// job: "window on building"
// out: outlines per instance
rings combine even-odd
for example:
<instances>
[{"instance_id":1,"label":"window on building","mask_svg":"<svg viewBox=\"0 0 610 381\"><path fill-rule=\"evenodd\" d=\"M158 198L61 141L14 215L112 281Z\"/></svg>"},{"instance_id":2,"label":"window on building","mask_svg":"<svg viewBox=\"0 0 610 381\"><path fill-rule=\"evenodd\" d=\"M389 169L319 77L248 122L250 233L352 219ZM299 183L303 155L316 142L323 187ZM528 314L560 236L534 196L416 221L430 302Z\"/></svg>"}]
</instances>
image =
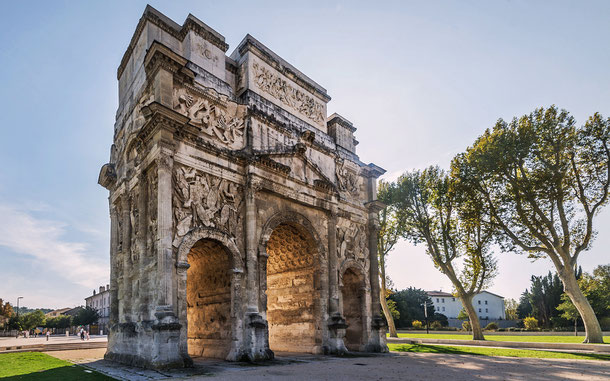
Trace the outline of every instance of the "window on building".
<instances>
[{"instance_id":1,"label":"window on building","mask_svg":"<svg viewBox=\"0 0 610 381\"><path fill-rule=\"evenodd\" d=\"M443 297L442 299L442 303L445 303L445 299Z\"/></svg>"},{"instance_id":2,"label":"window on building","mask_svg":"<svg viewBox=\"0 0 610 381\"><path fill-rule=\"evenodd\" d=\"M439 303L439 298L436 298L436 302Z\"/></svg>"},{"instance_id":3,"label":"window on building","mask_svg":"<svg viewBox=\"0 0 610 381\"><path fill-rule=\"evenodd\" d=\"M455 298L451 298L453 299L451 300L455 302Z\"/></svg>"},{"instance_id":4,"label":"window on building","mask_svg":"<svg viewBox=\"0 0 610 381\"><path fill-rule=\"evenodd\" d=\"M485 299L485 305L489 304L488 303L487 299L486 301Z\"/></svg>"},{"instance_id":5,"label":"window on building","mask_svg":"<svg viewBox=\"0 0 610 381\"><path fill-rule=\"evenodd\" d=\"M442 311L444 312L445 311L445 307L442 307Z\"/></svg>"},{"instance_id":6,"label":"window on building","mask_svg":"<svg viewBox=\"0 0 610 381\"><path fill-rule=\"evenodd\" d=\"M478 302L479 306L481 303L480 299Z\"/></svg>"},{"instance_id":7,"label":"window on building","mask_svg":"<svg viewBox=\"0 0 610 381\"><path fill-rule=\"evenodd\" d=\"M488 308L484 309L486 310L486 313L488 313Z\"/></svg>"},{"instance_id":8,"label":"window on building","mask_svg":"<svg viewBox=\"0 0 610 381\"><path fill-rule=\"evenodd\" d=\"M478 312L482 312L482 309L480 308L479 307Z\"/></svg>"},{"instance_id":9,"label":"window on building","mask_svg":"<svg viewBox=\"0 0 610 381\"><path fill-rule=\"evenodd\" d=\"M440 311L440 307L438 306L436 306L436 310L439 311Z\"/></svg>"}]
</instances>

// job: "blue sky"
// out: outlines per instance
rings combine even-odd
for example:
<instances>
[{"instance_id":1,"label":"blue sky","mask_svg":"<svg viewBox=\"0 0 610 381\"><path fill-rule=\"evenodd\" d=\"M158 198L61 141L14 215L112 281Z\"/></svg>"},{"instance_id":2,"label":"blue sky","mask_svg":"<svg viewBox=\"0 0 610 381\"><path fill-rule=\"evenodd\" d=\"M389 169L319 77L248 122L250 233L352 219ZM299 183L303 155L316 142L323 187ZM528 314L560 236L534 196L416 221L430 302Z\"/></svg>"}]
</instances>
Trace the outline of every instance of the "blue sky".
<instances>
[{"instance_id":1,"label":"blue sky","mask_svg":"<svg viewBox=\"0 0 610 381\"><path fill-rule=\"evenodd\" d=\"M190 12L224 35L232 50L248 32L327 89L332 98L328 114L337 111L356 125L360 159L386 167L390 179L407 170L437 164L446 167L453 156L467 147L475 137L501 117L507 119L553 103L570 111L580 123L595 111L610 115L610 1L398 1L394 2L316 1L299 2L273 1L149 1L153 6L180 24ZM98 168L108 160L117 103L116 69L147 2L139 1L61 2L3 1L0 6L0 105L0 163L0 297L12 302L23 295L22 306L61 307L82 304L93 288L108 282L109 226L107 192L97 184ZM409 286L450 291L450 283L434 269L423 248L401 243L390 256L388 272L399 289ZM531 262L513 254L499 254L500 273L491 291L514 298L529 285L529 275L547 273L550 261ZM581 263L588 272L597 264L610 262L606 249L609 245L610 211L604 211L597 219L599 234L592 250L582 255Z\"/></svg>"}]
</instances>

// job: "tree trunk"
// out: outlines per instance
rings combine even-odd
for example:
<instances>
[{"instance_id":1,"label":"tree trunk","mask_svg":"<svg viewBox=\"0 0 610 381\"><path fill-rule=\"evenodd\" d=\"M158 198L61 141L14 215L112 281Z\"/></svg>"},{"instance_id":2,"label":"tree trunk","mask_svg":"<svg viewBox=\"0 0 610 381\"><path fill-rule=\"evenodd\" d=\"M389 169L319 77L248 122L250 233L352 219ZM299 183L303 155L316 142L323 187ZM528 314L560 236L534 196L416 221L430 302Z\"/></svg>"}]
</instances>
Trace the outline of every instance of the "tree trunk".
<instances>
[{"instance_id":1,"label":"tree trunk","mask_svg":"<svg viewBox=\"0 0 610 381\"><path fill-rule=\"evenodd\" d=\"M382 279L381 279L380 302L381 306L388 325L390 337L397 338L397 334L393 318L390 312L387 304L386 295L387 291L386 288L385 265L385 261L383 257L380 263L381 271L381 275Z\"/></svg>"},{"instance_id":2,"label":"tree trunk","mask_svg":"<svg viewBox=\"0 0 610 381\"><path fill-rule=\"evenodd\" d=\"M465 310L469 317L473 335L473 340L485 340L483 333L478 316L475 309L472 304L473 296L460 296L463 306Z\"/></svg>"},{"instance_id":3,"label":"tree trunk","mask_svg":"<svg viewBox=\"0 0 610 381\"><path fill-rule=\"evenodd\" d=\"M388 325L390 337L392 337L397 338L397 334L395 326L392 315L391 314L387 305L384 288L381 289L380 296L381 306Z\"/></svg>"},{"instance_id":4,"label":"tree trunk","mask_svg":"<svg viewBox=\"0 0 610 381\"><path fill-rule=\"evenodd\" d=\"M559 275L563 283L565 291L578 311L583 321L585 329L585 338L584 343L603 343L603 334L598 320L589 302L582 292L579 286L574 273L571 268L567 267L560 271Z\"/></svg>"}]
</instances>

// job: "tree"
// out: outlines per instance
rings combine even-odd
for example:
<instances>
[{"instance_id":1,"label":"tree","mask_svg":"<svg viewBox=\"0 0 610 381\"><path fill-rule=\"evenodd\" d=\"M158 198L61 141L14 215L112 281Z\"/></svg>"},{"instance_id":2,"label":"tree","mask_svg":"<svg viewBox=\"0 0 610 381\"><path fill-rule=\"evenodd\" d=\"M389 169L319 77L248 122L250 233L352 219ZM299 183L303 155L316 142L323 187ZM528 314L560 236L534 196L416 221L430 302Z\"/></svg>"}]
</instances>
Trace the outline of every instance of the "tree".
<instances>
[{"instance_id":1,"label":"tree","mask_svg":"<svg viewBox=\"0 0 610 381\"><path fill-rule=\"evenodd\" d=\"M44 326L45 322L45 317L44 313L40 310L36 310L25 314L19 317L21 321L22 329L26 330L30 330L40 326Z\"/></svg>"},{"instance_id":2,"label":"tree","mask_svg":"<svg viewBox=\"0 0 610 381\"><path fill-rule=\"evenodd\" d=\"M12 316L14 312L13 308L9 302L5 302L4 303L2 299L0 299L0 317L10 318Z\"/></svg>"},{"instance_id":3,"label":"tree","mask_svg":"<svg viewBox=\"0 0 610 381\"><path fill-rule=\"evenodd\" d=\"M381 306L389 328L390 337L397 337L397 334L392 313L387 303L387 299L389 295L387 286L386 265L386 257L394 247L401 235L403 228L403 222L396 213L393 200L395 196L395 185L380 180L377 199L387 206L379 212L379 232L377 241L381 284L380 297Z\"/></svg>"},{"instance_id":4,"label":"tree","mask_svg":"<svg viewBox=\"0 0 610 381\"><path fill-rule=\"evenodd\" d=\"M87 325L95 323L99 320L99 314L97 310L89 306L84 307L86 308L81 309L78 313L73 319L73 325Z\"/></svg>"},{"instance_id":5,"label":"tree","mask_svg":"<svg viewBox=\"0 0 610 381\"><path fill-rule=\"evenodd\" d=\"M518 315L518 304L516 300L511 298L505 300L505 318L508 320L516 320L519 318Z\"/></svg>"},{"instance_id":6,"label":"tree","mask_svg":"<svg viewBox=\"0 0 610 381\"><path fill-rule=\"evenodd\" d=\"M403 216L405 222L404 237L415 244L422 243L426 245L426 252L438 269L450 279L471 321L474 340L485 340L476 311L472 304L473 297L487 286L495 274L496 264L489 250L494 234L493 230L489 229L481 223L485 211L484 204L475 198L463 196L461 190L446 173L437 167L430 167L422 171L407 172L398 179L397 206L397 213ZM463 260L463 269L460 275L456 269L456 260Z\"/></svg>"},{"instance_id":7,"label":"tree","mask_svg":"<svg viewBox=\"0 0 610 381\"><path fill-rule=\"evenodd\" d=\"M531 315L533 310L532 306L530 302L530 295L528 290L526 289L521 295L519 301L519 303L517 309L517 315L519 319L523 319Z\"/></svg>"},{"instance_id":8,"label":"tree","mask_svg":"<svg viewBox=\"0 0 610 381\"><path fill-rule=\"evenodd\" d=\"M578 285L574 272L579 255L590 247L595 232L593 228L594 218L607 203L610 183L610 119L604 119L597 112L580 128L575 127L575 122L568 112L553 106L547 109L541 108L509 123L499 119L492 131L488 130L464 153L457 156L452 163L452 173L474 197L482 197L490 211L490 219L486 222L502 231L501 247L507 251L525 252L533 259L547 257L552 261L568 295L580 313L586 329L585 342L602 343L603 339L600 325L591 306Z\"/></svg>"},{"instance_id":9,"label":"tree","mask_svg":"<svg viewBox=\"0 0 610 381\"><path fill-rule=\"evenodd\" d=\"M469 316L464 308L462 308L459 313L457 317L457 319L464 321L465 320L469 320Z\"/></svg>"},{"instance_id":10,"label":"tree","mask_svg":"<svg viewBox=\"0 0 610 381\"><path fill-rule=\"evenodd\" d=\"M557 306L557 310L561 312L561 316L566 319L574 322L574 328L575 336L578 336L577 329L577 325L578 319L580 315L578 311L567 295L568 294L563 294L561 298L562 303Z\"/></svg>"},{"instance_id":11,"label":"tree","mask_svg":"<svg viewBox=\"0 0 610 381\"><path fill-rule=\"evenodd\" d=\"M399 317L394 322L400 327L410 327L413 320L425 321L424 306L425 304L427 307L427 313L429 317L433 317L435 313L432 301L428 295L424 290L411 287L394 293L390 297L391 301L395 302L396 308L399 313Z\"/></svg>"},{"instance_id":12,"label":"tree","mask_svg":"<svg viewBox=\"0 0 610 381\"><path fill-rule=\"evenodd\" d=\"M540 325L544 327L550 328L552 324L564 326L565 324L560 317L556 308L561 301L561 296L564 292L562 283L556 273L549 272L547 276L531 276L531 287L528 294L530 304L532 308L531 315L537 318ZM558 317L560 321L558 322Z\"/></svg>"}]
</instances>

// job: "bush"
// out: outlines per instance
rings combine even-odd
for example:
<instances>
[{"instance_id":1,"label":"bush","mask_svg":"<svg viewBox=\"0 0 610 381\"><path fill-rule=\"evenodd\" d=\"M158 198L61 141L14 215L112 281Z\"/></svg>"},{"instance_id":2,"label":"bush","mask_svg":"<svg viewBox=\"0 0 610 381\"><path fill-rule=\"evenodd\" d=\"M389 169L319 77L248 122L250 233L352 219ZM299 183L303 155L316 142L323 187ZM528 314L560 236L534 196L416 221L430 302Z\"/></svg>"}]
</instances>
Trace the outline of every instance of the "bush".
<instances>
[{"instance_id":1,"label":"bush","mask_svg":"<svg viewBox=\"0 0 610 381\"><path fill-rule=\"evenodd\" d=\"M523 323L526 330L531 331L537 330L538 328L538 322L536 318L532 317L525 317L527 318L523 319Z\"/></svg>"},{"instance_id":2,"label":"bush","mask_svg":"<svg viewBox=\"0 0 610 381\"><path fill-rule=\"evenodd\" d=\"M498 324L494 322L490 322L485 328L485 330L494 331L499 329Z\"/></svg>"},{"instance_id":3,"label":"bush","mask_svg":"<svg viewBox=\"0 0 610 381\"><path fill-rule=\"evenodd\" d=\"M462 324L462 326L463 330L467 331L471 331L471 325L469 321L464 321Z\"/></svg>"},{"instance_id":4,"label":"bush","mask_svg":"<svg viewBox=\"0 0 610 381\"><path fill-rule=\"evenodd\" d=\"M498 328L497 331L500 332L504 332L508 330L504 328L503 328Z\"/></svg>"},{"instance_id":5,"label":"bush","mask_svg":"<svg viewBox=\"0 0 610 381\"><path fill-rule=\"evenodd\" d=\"M442 329L442 325L440 321L434 321L430 324L430 328L434 330L438 330Z\"/></svg>"},{"instance_id":6,"label":"bush","mask_svg":"<svg viewBox=\"0 0 610 381\"><path fill-rule=\"evenodd\" d=\"M448 319L446 315L439 313L434 313L433 319L434 321L438 321L442 327L447 327L448 325Z\"/></svg>"},{"instance_id":7,"label":"bush","mask_svg":"<svg viewBox=\"0 0 610 381\"><path fill-rule=\"evenodd\" d=\"M412 323L412 327L417 330L422 329L423 329L423 324L422 322L418 320L414 320Z\"/></svg>"}]
</instances>

